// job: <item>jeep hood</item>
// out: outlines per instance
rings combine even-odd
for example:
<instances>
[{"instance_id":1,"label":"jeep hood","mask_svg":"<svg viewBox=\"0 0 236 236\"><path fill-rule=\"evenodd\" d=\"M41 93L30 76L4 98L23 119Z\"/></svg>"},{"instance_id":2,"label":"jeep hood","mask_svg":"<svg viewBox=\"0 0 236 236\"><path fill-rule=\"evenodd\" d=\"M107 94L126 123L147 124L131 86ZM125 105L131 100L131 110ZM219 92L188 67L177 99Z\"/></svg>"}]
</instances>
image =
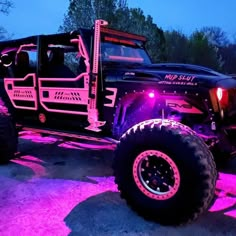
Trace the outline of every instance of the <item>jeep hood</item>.
<instances>
[{"instance_id":1,"label":"jeep hood","mask_svg":"<svg viewBox=\"0 0 236 236\"><path fill-rule=\"evenodd\" d=\"M145 82L155 81L159 84L174 85L193 85L208 87L212 87L221 86L227 88L236 87L236 81L233 77L225 75L205 67L198 66L194 65L186 64L165 63L145 65L134 63L120 64L116 64L110 65L108 71L116 71L116 75L119 75L120 79L125 80L147 81Z\"/></svg>"}]
</instances>

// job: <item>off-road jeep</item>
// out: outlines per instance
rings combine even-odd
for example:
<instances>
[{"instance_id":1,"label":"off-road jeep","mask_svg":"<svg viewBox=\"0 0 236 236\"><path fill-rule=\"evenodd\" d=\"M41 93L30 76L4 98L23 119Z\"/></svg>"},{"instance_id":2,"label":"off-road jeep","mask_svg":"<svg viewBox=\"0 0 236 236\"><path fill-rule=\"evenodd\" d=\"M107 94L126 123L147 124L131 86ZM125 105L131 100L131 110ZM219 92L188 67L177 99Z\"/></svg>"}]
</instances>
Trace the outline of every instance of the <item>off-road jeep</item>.
<instances>
[{"instance_id":1,"label":"off-road jeep","mask_svg":"<svg viewBox=\"0 0 236 236\"><path fill-rule=\"evenodd\" d=\"M0 44L1 63L0 68L0 143L1 163L5 163L14 158L17 150L18 131L29 130L46 134L61 135L76 138L86 137L103 138L108 137L117 143L113 164L115 180L121 195L134 210L144 217L165 224L181 224L195 219L210 207L214 198L217 173L214 157L223 159L234 154L235 148L233 137L236 117L236 81L230 77L200 66L179 64L152 64L145 48L146 37L124 32L109 28L106 21L97 20L92 29L80 29L74 32L51 35L42 35L2 42Z\"/></svg>"}]
</instances>

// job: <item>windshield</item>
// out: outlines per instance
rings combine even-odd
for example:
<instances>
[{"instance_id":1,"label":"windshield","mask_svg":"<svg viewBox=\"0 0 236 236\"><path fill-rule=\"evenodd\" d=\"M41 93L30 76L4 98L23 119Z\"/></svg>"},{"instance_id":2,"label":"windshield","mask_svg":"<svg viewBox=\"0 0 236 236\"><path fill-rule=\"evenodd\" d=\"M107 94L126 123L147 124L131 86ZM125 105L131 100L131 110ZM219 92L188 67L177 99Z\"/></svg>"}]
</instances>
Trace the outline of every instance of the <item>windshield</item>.
<instances>
[{"instance_id":1,"label":"windshield","mask_svg":"<svg viewBox=\"0 0 236 236\"><path fill-rule=\"evenodd\" d=\"M150 58L149 57L145 50L140 46L130 41L130 44L124 44L108 42L102 42L101 48L101 52L100 57L101 55L101 60L105 62L122 62L146 64L151 64Z\"/></svg>"}]
</instances>

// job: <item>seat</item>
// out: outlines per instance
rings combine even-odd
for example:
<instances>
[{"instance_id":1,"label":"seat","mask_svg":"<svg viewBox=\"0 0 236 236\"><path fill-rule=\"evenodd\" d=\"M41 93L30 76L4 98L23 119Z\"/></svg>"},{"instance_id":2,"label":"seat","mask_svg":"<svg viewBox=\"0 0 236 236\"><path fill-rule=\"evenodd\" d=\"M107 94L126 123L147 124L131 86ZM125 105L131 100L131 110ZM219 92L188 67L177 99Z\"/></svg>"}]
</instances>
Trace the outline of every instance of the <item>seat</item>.
<instances>
[{"instance_id":1,"label":"seat","mask_svg":"<svg viewBox=\"0 0 236 236\"><path fill-rule=\"evenodd\" d=\"M64 53L63 49L59 48L56 48L52 49L50 54L49 57L49 62L48 71L49 77L54 78L75 78L75 74L71 71L71 69L64 64Z\"/></svg>"},{"instance_id":2,"label":"seat","mask_svg":"<svg viewBox=\"0 0 236 236\"><path fill-rule=\"evenodd\" d=\"M86 72L86 69L85 58L84 58L81 56L79 60L79 64L77 68L78 75L79 74Z\"/></svg>"},{"instance_id":3,"label":"seat","mask_svg":"<svg viewBox=\"0 0 236 236\"><path fill-rule=\"evenodd\" d=\"M16 78L21 78L25 76L29 73L30 73L30 67L29 54L25 51L21 51L16 54L16 59L15 63L14 74Z\"/></svg>"}]
</instances>

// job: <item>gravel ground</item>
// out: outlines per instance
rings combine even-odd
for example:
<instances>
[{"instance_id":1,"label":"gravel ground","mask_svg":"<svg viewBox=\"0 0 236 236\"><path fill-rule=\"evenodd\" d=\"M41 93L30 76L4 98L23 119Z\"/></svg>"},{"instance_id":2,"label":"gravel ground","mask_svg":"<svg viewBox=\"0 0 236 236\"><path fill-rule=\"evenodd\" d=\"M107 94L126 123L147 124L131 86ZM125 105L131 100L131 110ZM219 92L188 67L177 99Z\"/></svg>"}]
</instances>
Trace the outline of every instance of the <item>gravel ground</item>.
<instances>
[{"instance_id":1,"label":"gravel ground","mask_svg":"<svg viewBox=\"0 0 236 236\"><path fill-rule=\"evenodd\" d=\"M0 166L0 236L24 236L32 235L53 236L76 235L80 236L95 235L103 236L130 235L154 235L182 236L209 235L236 235L236 161L231 162L229 166L221 172L217 185L219 196L212 208L207 213L194 223L181 227L164 227L154 223L146 221L134 213L119 196L112 174L111 161L114 147L105 143L71 142L64 142L54 137L43 137L25 133L20 140L20 149L21 153L18 159L13 160L9 165Z\"/></svg>"}]
</instances>

